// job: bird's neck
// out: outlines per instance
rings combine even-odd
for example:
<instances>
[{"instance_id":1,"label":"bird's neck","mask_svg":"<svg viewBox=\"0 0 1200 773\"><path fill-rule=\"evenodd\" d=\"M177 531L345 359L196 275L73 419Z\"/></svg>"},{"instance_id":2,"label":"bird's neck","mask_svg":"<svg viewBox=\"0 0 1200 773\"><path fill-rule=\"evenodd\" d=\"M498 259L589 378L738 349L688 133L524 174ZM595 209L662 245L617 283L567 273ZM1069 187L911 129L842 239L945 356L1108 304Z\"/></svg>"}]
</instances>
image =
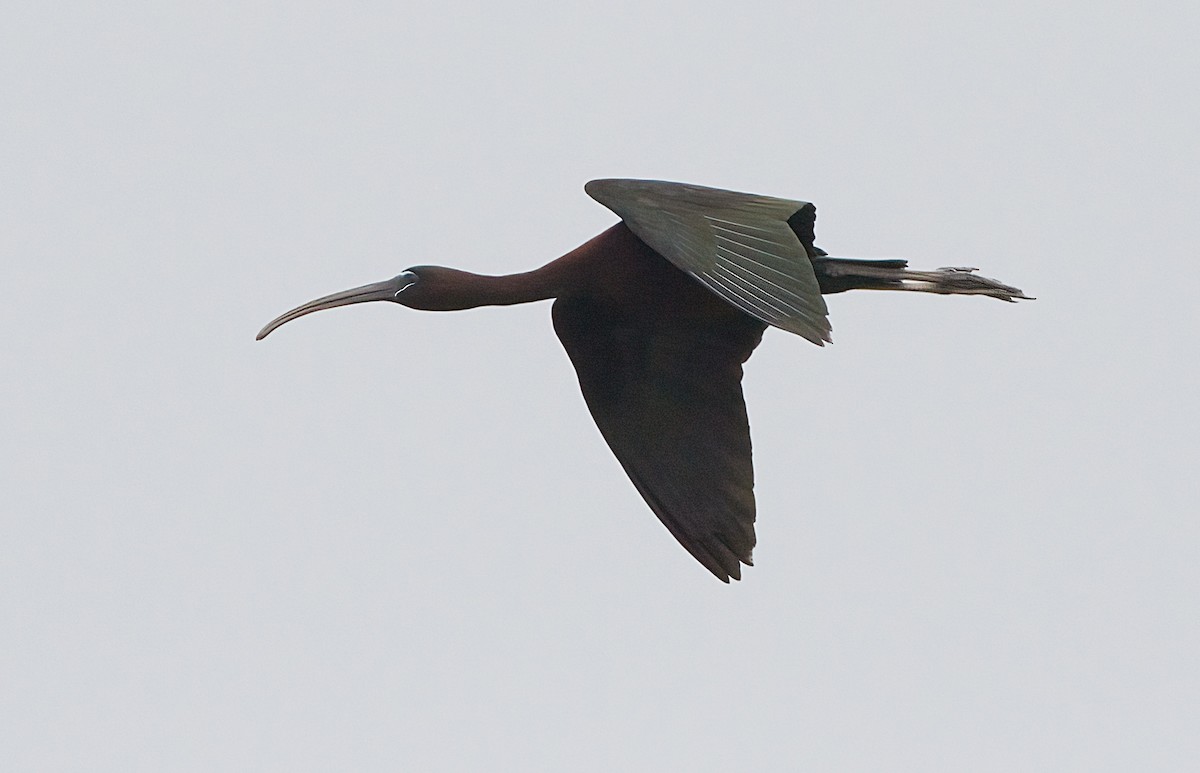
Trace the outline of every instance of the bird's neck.
<instances>
[{"instance_id":1,"label":"bird's neck","mask_svg":"<svg viewBox=\"0 0 1200 773\"><path fill-rule=\"evenodd\" d=\"M535 302L556 297L559 290L554 273L539 269L531 271L501 276L485 276L475 275L470 290L472 306L503 306Z\"/></svg>"},{"instance_id":2,"label":"bird's neck","mask_svg":"<svg viewBox=\"0 0 1200 773\"><path fill-rule=\"evenodd\" d=\"M600 285L620 279L629 265L640 265L646 254L653 254L647 246L636 238L623 223L619 223L552 262L532 271L500 276L488 276L437 266L423 266L415 269L423 281L417 284L410 295L402 295L398 302L424 310L459 310L487 306L500 306L520 304L556 298L567 292L594 290Z\"/></svg>"},{"instance_id":3,"label":"bird's neck","mask_svg":"<svg viewBox=\"0 0 1200 773\"><path fill-rule=\"evenodd\" d=\"M465 310L485 306L504 306L538 301L555 297L557 293L556 273L539 270L503 276L487 276L445 267L430 266L416 268L422 279L410 294L401 296L398 301L413 308L431 311Z\"/></svg>"}]
</instances>

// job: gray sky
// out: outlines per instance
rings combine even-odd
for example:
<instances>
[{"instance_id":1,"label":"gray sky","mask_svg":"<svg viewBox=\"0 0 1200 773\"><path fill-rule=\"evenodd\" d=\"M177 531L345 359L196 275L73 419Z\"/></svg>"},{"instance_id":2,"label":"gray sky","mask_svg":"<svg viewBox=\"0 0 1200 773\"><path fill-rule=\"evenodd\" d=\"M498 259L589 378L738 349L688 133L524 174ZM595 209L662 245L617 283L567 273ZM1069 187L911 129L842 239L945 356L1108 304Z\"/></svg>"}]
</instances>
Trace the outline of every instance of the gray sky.
<instances>
[{"instance_id":1,"label":"gray sky","mask_svg":"<svg viewBox=\"0 0 1200 773\"><path fill-rule=\"evenodd\" d=\"M10 771L417 770L1182 770L1196 764L1198 672L1197 320L1199 11L1183 3L656 3L207 3L194 6L20 3L0 23L0 238L7 291L0 313L3 478L0 494L0 767ZM1029 304L868 292L829 298L836 344L823 350L773 330L748 365L746 383L758 468L759 546L744 582L725 587L689 557L645 507L594 429L543 305L436 315L376 304L308 317L255 344L258 327L293 304L429 262L494 274L540 266L610 225L614 216L582 194L584 181L608 175L671 179L815 201L819 244L836 255L910 258L916 266L973 265L1040 298Z\"/></svg>"}]
</instances>

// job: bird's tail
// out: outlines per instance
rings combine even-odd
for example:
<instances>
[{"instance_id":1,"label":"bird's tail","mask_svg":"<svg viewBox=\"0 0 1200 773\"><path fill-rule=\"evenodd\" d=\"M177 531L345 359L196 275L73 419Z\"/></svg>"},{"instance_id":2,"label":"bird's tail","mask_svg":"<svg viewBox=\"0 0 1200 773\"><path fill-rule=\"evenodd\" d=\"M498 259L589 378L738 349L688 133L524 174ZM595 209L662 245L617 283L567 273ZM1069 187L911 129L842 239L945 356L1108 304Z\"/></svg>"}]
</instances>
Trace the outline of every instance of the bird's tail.
<instances>
[{"instance_id":1,"label":"bird's tail","mask_svg":"<svg viewBox=\"0 0 1200 773\"><path fill-rule=\"evenodd\" d=\"M854 289L871 289L916 291L943 294L983 295L1010 302L1033 299L1016 288L974 273L979 269L964 267L945 267L930 271L919 271L908 269L906 260L865 260L822 256L811 258L823 295Z\"/></svg>"}]
</instances>

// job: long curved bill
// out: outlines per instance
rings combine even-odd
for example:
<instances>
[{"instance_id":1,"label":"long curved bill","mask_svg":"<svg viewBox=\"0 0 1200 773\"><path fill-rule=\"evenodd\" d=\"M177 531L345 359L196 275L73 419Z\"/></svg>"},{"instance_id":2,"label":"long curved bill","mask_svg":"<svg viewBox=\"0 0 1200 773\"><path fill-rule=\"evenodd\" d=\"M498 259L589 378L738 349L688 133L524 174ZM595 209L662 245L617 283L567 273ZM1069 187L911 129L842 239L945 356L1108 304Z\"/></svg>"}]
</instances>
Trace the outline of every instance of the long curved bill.
<instances>
[{"instance_id":1,"label":"long curved bill","mask_svg":"<svg viewBox=\"0 0 1200 773\"><path fill-rule=\"evenodd\" d=\"M394 278L335 293L306 303L283 314L271 321L258 332L255 340L261 340L277 328L286 323L310 313L346 305L375 301L394 301L400 292L415 282L415 276L406 272Z\"/></svg>"}]
</instances>

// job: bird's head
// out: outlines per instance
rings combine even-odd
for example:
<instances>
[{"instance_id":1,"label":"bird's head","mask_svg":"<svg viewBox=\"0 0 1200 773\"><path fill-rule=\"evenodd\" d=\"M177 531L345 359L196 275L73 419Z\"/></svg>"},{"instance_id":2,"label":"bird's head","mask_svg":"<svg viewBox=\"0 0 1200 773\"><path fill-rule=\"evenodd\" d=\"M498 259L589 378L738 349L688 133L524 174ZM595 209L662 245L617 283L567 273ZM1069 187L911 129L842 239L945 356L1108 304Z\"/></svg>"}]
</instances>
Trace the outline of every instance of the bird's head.
<instances>
[{"instance_id":1,"label":"bird's head","mask_svg":"<svg viewBox=\"0 0 1200 773\"><path fill-rule=\"evenodd\" d=\"M256 340L261 340L283 324L310 313L346 305L375 301L390 301L416 309L435 310L439 307L435 300L442 294L439 290L458 271L432 266L419 266L405 270L395 277L325 296L299 306L281 315L267 324L256 336Z\"/></svg>"}]
</instances>

